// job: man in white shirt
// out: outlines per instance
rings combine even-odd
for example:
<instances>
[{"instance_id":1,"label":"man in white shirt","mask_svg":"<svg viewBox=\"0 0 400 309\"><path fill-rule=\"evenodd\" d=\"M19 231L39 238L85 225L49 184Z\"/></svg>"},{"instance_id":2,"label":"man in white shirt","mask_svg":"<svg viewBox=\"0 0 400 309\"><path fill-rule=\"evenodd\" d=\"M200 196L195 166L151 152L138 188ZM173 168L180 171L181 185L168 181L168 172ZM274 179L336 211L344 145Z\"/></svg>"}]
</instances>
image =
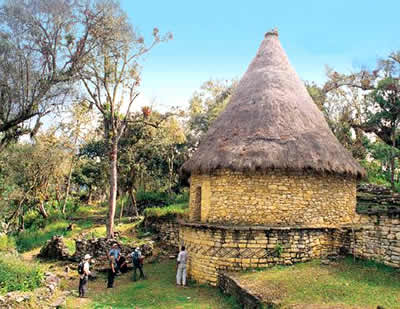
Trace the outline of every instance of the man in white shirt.
<instances>
[{"instance_id":1,"label":"man in white shirt","mask_svg":"<svg viewBox=\"0 0 400 309\"><path fill-rule=\"evenodd\" d=\"M186 286L186 277L187 273L186 266L188 257L184 245L183 247L182 245L181 250L178 255L177 262L177 269L176 282L177 286L183 285L181 286Z\"/></svg>"},{"instance_id":2,"label":"man in white shirt","mask_svg":"<svg viewBox=\"0 0 400 309\"><path fill-rule=\"evenodd\" d=\"M90 269L89 261L91 257L88 253L84 256L84 260L80 263L83 263L83 270L79 277L80 277L79 286L79 297L85 297L85 294L87 290L88 280L90 273L89 267Z\"/></svg>"}]
</instances>

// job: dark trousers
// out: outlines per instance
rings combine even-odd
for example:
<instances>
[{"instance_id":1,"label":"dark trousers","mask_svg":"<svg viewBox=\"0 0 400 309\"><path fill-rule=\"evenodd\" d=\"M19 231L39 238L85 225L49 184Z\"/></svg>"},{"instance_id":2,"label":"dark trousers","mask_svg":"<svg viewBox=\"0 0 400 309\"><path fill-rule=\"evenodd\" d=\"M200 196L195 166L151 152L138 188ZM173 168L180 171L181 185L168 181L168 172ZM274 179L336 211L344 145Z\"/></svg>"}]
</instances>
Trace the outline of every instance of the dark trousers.
<instances>
[{"instance_id":1,"label":"dark trousers","mask_svg":"<svg viewBox=\"0 0 400 309\"><path fill-rule=\"evenodd\" d=\"M87 290L88 282L88 276L84 276L84 279L80 278L79 285L79 295L80 297L84 297Z\"/></svg>"},{"instance_id":2,"label":"dark trousers","mask_svg":"<svg viewBox=\"0 0 400 309\"><path fill-rule=\"evenodd\" d=\"M136 274L137 269L139 269L140 275L139 279L140 278L144 278L145 277L143 271L143 265L141 264L137 265L133 265L133 280L136 281L136 277L137 273Z\"/></svg>"},{"instance_id":3,"label":"dark trousers","mask_svg":"<svg viewBox=\"0 0 400 309\"><path fill-rule=\"evenodd\" d=\"M108 274L108 279L107 288L111 288L113 287L115 275L116 273L111 270L113 269L109 269Z\"/></svg>"}]
</instances>

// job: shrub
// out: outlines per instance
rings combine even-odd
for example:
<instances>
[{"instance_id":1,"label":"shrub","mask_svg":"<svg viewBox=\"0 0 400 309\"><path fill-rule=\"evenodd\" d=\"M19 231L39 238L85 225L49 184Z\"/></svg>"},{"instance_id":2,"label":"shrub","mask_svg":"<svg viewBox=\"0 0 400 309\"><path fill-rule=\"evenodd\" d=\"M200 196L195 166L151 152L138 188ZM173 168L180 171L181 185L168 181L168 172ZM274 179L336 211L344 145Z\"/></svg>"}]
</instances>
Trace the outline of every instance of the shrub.
<instances>
[{"instance_id":1,"label":"shrub","mask_svg":"<svg viewBox=\"0 0 400 309\"><path fill-rule=\"evenodd\" d=\"M42 271L38 265L32 264L27 264L20 260L14 256L8 255L0 257L0 293L3 294L13 291L29 291L41 286L42 281L44 276Z\"/></svg>"},{"instance_id":2,"label":"shrub","mask_svg":"<svg viewBox=\"0 0 400 309\"><path fill-rule=\"evenodd\" d=\"M164 217L162 218L169 217L175 217L179 215L183 215L187 212L188 204L186 203L183 203L179 204L174 204L164 207L154 207L145 209L144 213L145 217L158 217L156 218Z\"/></svg>"},{"instance_id":3,"label":"shrub","mask_svg":"<svg viewBox=\"0 0 400 309\"><path fill-rule=\"evenodd\" d=\"M15 244L15 239L12 237L5 234L0 234L0 251L9 251L15 249L16 245Z\"/></svg>"},{"instance_id":4,"label":"shrub","mask_svg":"<svg viewBox=\"0 0 400 309\"><path fill-rule=\"evenodd\" d=\"M68 227L69 223L65 220L52 221L54 222L49 221L45 227L41 228L34 225L28 229L16 235L16 244L19 251L22 252L30 250L44 245L47 240L51 239L52 236L57 235L65 235L67 226Z\"/></svg>"}]
</instances>

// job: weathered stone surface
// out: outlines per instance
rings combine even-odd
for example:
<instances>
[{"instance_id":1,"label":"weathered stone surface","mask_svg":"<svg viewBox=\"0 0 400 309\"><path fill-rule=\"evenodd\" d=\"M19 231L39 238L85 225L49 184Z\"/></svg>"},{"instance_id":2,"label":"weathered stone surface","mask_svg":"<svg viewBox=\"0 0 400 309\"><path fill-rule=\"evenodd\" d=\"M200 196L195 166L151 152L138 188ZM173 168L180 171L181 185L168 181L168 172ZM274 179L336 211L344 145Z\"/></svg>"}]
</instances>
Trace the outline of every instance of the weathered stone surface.
<instances>
[{"instance_id":1,"label":"weathered stone surface","mask_svg":"<svg viewBox=\"0 0 400 309\"><path fill-rule=\"evenodd\" d=\"M342 248L342 234L337 228L321 228L291 227L234 226L188 223L182 222L180 232L189 253L188 271L191 277L199 282L217 285L218 274L228 271L239 271L245 269L266 267L277 264L288 265L298 262L303 262L315 258L323 257L332 259L347 248Z\"/></svg>"},{"instance_id":2,"label":"weathered stone surface","mask_svg":"<svg viewBox=\"0 0 400 309\"><path fill-rule=\"evenodd\" d=\"M223 170L210 175L191 175L190 198L190 220L212 223L237 224L277 225L284 226L296 225L326 227L354 222L356 201L356 182L354 178L330 174L319 175L314 173L300 172L271 171L267 173L256 172L248 174Z\"/></svg>"},{"instance_id":3,"label":"weathered stone surface","mask_svg":"<svg viewBox=\"0 0 400 309\"><path fill-rule=\"evenodd\" d=\"M117 241L112 239L102 238L94 238L92 239L76 239L76 250L72 258L76 261L79 261L83 259L84 255L88 254L92 256L93 258L97 258L100 262L106 258L109 251L114 243L117 243L121 250L121 255L127 256L134 251L137 246L131 246L125 245ZM138 245L141 249L142 254L146 257L152 256L153 252L153 247L151 242L144 244Z\"/></svg>"},{"instance_id":4,"label":"weathered stone surface","mask_svg":"<svg viewBox=\"0 0 400 309\"><path fill-rule=\"evenodd\" d=\"M63 236L57 236L57 235L52 237L49 241L47 241L46 245L42 247L38 256L41 258L46 259L66 260L70 258L70 256L66 247L63 240Z\"/></svg>"}]
</instances>

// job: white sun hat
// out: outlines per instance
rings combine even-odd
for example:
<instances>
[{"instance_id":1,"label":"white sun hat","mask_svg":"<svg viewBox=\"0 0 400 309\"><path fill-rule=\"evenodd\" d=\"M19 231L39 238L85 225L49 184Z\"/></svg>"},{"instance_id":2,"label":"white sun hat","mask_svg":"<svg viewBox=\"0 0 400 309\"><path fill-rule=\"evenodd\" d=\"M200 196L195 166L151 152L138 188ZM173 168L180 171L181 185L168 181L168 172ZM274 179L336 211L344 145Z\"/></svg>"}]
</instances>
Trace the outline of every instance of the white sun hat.
<instances>
[{"instance_id":1,"label":"white sun hat","mask_svg":"<svg viewBox=\"0 0 400 309\"><path fill-rule=\"evenodd\" d=\"M91 258L92 257L88 254L87 253L84 257L85 260L87 260Z\"/></svg>"}]
</instances>

